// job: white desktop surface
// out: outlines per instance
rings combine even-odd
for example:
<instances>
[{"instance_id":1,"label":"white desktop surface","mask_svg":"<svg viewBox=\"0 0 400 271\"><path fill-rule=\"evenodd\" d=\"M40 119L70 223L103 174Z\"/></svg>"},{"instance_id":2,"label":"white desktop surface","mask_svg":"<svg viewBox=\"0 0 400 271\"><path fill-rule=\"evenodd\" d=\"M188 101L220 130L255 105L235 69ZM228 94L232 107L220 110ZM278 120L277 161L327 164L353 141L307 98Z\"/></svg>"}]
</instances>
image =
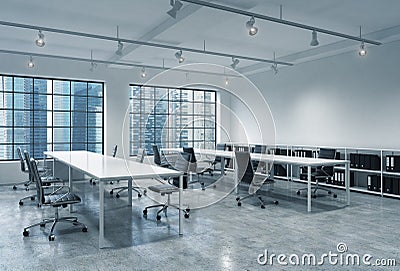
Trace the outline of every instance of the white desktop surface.
<instances>
[{"instance_id":1,"label":"white desktop surface","mask_svg":"<svg viewBox=\"0 0 400 271\"><path fill-rule=\"evenodd\" d=\"M169 177L180 176L179 203L179 233L181 236L183 231L182 212L182 193L183 173L173 170L123 159L85 151L57 151L51 152L44 152L45 155L58 161L68 166L69 168L69 184L71 191L73 191L72 172L72 168L82 172L99 181L99 199L100 203L99 220L99 249L108 246L104 237L104 183L111 180L128 180L128 200L129 206L132 206L132 179L139 179L156 177L161 176ZM72 206L70 206L70 211L72 211Z\"/></svg>"}]
</instances>

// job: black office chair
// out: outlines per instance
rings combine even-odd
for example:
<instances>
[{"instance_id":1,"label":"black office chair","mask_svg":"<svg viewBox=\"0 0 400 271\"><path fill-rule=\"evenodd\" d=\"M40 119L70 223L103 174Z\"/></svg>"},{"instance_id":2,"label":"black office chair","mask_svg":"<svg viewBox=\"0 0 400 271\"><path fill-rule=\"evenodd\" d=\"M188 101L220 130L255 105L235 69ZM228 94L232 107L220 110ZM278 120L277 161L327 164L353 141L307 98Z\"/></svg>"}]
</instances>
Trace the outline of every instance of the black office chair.
<instances>
[{"instance_id":1,"label":"black office chair","mask_svg":"<svg viewBox=\"0 0 400 271\"><path fill-rule=\"evenodd\" d=\"M143 163L145 155L145 149L141 148L139 148L138 151L138 153L136 157L136 162ZM120 193L126 190L128 190L128 186L124 186L122 187L118 187L111 189L110 194L111 195L113 195L115 190L118 190L116 194L117 199L118 198L120 197ZM147 191L146 189L138 186L134 186L136 187L132 187L132 190L136 192L139 198L142 197L142 191L140 190L143 190L143 194L145 195Z\"/></svg>"},{"instance_id":2,"label":"black office chair","mask_svg":"<svg viewBox=\"0 0 400 271\"><path fill-rule=\"evenodd\" d=\"M250 153L246 151L244 152L239 151L235 151L235 156L237 176L236 177L240 180L239 184L242 182L249 184L248 195L241 197L239 196L236 198L238 206L241 206L243 200L253 197L257 198L261 204L261 208L264 209L265 207L265 203L258 191L264 184L273 185L274 180L268 178L269 176L256 175L253 169L253 166L251 162ZM276 205L280 203L276 200L272 201Z\"/></svg>"},{"instance_id":3,"label":"black office chair","mask_svg":"<svg viewBox=\"0 0 400 271\"><path fill-rule=\"evenodd\" d=\"M55 241L54 229L57 223L61 222L65 222L72 223L73 225L82 227L82 232L87 232L87 228L85 224L79 222L77 217L59 217L59 208L62 207L64 208L71 204L81 203L80 197L70 192L68 187L63 186L59 188L53 192L49 194L45 194L43 184L37 168L36 161L32 158L29 160L29 156L26 151L24 153L27 161L30 161L28 164L28 168L36 184L37 193L37 197L42 205L47 205L51 206L55 208L55 214L54 218L48 218L44 219L40 222L31 225L24 228L23 235L25 237L29 236L29 229L36 226L45 227L45 225L49 223L53 223L48 237L49 241Z\"/></svg>"},{"instance_id":4,"label":"black office chair","mask_svg":"<svg viewBox=\"0 0 400 271\"><path fill-rule=\"evenodd\" d=\"M152 147L154 155L154 163L159 166L164 167L170 167L170 163L167 160L165 156L161 154L159 150L158 145L154 144L153 143Z\"/></svg>"},{"instance_id":5,"label":"black office chair","mask_svg":"<svg viewBox=\"0 0 400 271\"><path fill-rule=\"evenodd\" d=\"M219 163L222 163L222 159L223 160L221 156L215 156L215 157L211 164L214 168L213 169L214 172L216 169L216 165ZM216 146L216 150L223 151L227 150L226 149L226 144L224 143L218 143ZM225 160L225 164L223 165L221 164L221 168L226 166L226 160L224 159Z\"/></svg>"},{"instance_id":6,"label":"black office chair","mask_svg":"<svg viewBox=\"0 0 400 271\"><path fill-rule=\"evenodd\" d=\"M191 159L189 165L189 173L194 173L199 177L195 180L190 182L190 184L194 183L199 182L202 190L205 190L205 184L200 178L205 172L209 172L211 176L213 169L212 161L206 160L198 161L195 154L194 149L191 147L183 147L183 152L190 154Z\"/></svg>"},{"instance_id":7,"label":"black office chair","mask_svg":"<svg viewBox=\"0 0 400 271\"><path fill-rule=\"evenodd\" d=\"M329 178L333 178L334 174L334 167L332 166L320 166L322 167L317 167L313 172L312 170L311 174L312 179L315 179L315 186L311 189L313 189L312 193L312 197L315 198L317 197L317 191L319 190L323 190L328 192L328 194L332 194L331 190L327 188L319 186L319 182L326 182ZM318 156L318 158L329 159L335 159L336 151L336 149L322 148L320 148ZM297 195L301 195L300 194L302 190L307 191L307 188L302 188L297 191ZM337 196L334 192L332 197L336 198Z\"/></svg>"},{"instance_id":8,"label":"black office chair","mask_svg":"<svg viewBox=\"0 0 400 271\"><path fill-rule=\"evenodd\" d=\"M179 210L179 206L171 205L170 201L170 197L172 193L179 192L179 180L178 176L173 178L169 178L166 182L165 180L157 179L160 183L160 184L150 186L147 188L151 191L161 194L161 196L167 195L167 201L163 204L158 204L145 207L143 211L143 217L147 218L148 209L162 207L157 212L156 217L157 221L161 220L161 216L160 214L162 211L167 218L167 210L170 206L175 208ZM187 174L189 166L190 154L186 153L179 153L174 165L174 169L184 173L183 185L183 189L187 189ZM185 209L186 210L182 210L185 218L189 218L190 207Z\"/></svg>"},{"instance_id":9,"label":"black office chair","mask_svg":"<svg viewBox=\"0 0 400 271\"><path fill-rule=\"evenodd\" d=\"M49 188L53 188L52 185L54 185L58 183L63 183L63 180L50 176L51 170L46 167L37 167L38 169L39 175L41 176L43 184L46 189ZM29 191L29 186L32 184L36 185L34 179L33 181L33 177L29 171L27 162L26 161L22 154L22 151L19 146L17 149L17 153L19 157L20 161L20 165L21 171L28 174L28 181L25 183L26 187L26 191ZM34 201L36 198L36 194L32 194L24 197L19 200L19 204L20 206L24 205L24 200L31 199L29 200ZM27 154L30 160L30 156L28 152L27 151Z\"/></svg>"}]
</instances>

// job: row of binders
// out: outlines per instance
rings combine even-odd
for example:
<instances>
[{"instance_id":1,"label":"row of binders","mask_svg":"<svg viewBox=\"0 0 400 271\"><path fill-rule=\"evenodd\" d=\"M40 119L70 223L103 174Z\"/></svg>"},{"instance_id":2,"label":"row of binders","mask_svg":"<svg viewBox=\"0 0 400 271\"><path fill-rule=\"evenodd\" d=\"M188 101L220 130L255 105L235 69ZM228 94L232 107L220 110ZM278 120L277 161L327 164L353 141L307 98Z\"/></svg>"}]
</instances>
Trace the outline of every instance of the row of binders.
<instances>
[{"instance_id":1,"label":"row of binders","mask_svg":"<svg viewBox=\"0 0 400 271\"><path fill-rule=\"evenodd\" d=\"M384 176L383 181L383 192L386 193L391 194L400 195L400 178L398 177L394 177ZM367 189L371 191L381 192L381 183L380 176L376 175L368 175L367 178Z\"/></svg>"},{"instance_id":2,"label":"row of binders","mask_svg":"<svg viewBox=\"0 0 400 271\"><path fill-rule=\"evenodd\" d=\"M391 172L400 172L400 156L398 155L387 155L386 158L386 171Z\"/></svg>"},{"instance_id":3,"label":"row of binders","mask_svg":"<svg viewBox=\"0 0 400 271\"><path fill-rule=\"evenodd\" d=\"M376 170L380 170L381 168L380 156L373 154L372 154L350 153L350 167L354 168L365 169Z\"/></svg>"}]
</instances>

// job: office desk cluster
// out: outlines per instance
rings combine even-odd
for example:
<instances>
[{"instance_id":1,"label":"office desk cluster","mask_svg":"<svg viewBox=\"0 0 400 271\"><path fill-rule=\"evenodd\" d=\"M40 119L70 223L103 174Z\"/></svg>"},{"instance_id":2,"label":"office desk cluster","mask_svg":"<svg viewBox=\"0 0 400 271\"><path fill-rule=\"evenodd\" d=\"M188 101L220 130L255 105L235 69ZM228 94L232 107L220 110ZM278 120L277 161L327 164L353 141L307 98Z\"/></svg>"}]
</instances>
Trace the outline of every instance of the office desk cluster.
<instances>
[{"instance_id":1,"label":"office desk cluster","mask_svg":"<svg viewBox=\"0 0 400 271\"><path fill-rule=\"evenodd\" d=\"M100 203L99 208L99 249L108 246L105 236L104 228L105 222L104 218L105 208L104 201L105 183L115 180L128 180L128 204L132 207L132 180L163 177L175 177L180 176L179 203L179 235L183 234L182 193L183 181L182 172L150 165L113 157L85 151L56 151L52 152L45 152L46 156L67 166L69 170L69 187L73 192L72 169L79 171L95 179L99 182L99 199ZM69 210L72 211L72 205Z\"/></svg>"}]
</instances>

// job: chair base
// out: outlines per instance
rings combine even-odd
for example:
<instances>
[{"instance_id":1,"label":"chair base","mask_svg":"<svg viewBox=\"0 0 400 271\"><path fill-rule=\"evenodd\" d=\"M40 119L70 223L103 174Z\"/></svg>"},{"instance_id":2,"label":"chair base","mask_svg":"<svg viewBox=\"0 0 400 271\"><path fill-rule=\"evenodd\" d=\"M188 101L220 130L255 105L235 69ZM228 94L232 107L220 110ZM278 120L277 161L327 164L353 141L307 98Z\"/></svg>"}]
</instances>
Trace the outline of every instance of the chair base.
<instances>
[{"instance_id":1,"label":"chair base","mask_svg":"<svg viewBox=\"0 0 400 271\"><path fill-rule=\"evenodd\" d=\"M242 205L242 201L246 199L256 197L259 201L261 205L259 206L263 209L265 209L265 202L259 194L255 193L253 194L249 194L241 198L239 195L236 199L238 207ZM277 205L280 203L276 200L272 201L273 204Z\"/></svg>"},{"instance_id":2,"label":"chair base","mask_svg":"<svg viewBox=\"0 0 400 271\"><path fill-rule=\"evenodd\" d=\"M315 198L317 197L317 192L318 190L322 190L328 192L329 195L333 194L333 197L336 198L337 198L337 194L333 193L332 190L324 187L319 186L317 181L315 186L311 188L312 190L312 197ZM307 188L302 188L297 191L297 195L300 195L301 193L301 191L306 191L309 189Z\"/></svg>"},{"instance_id":3,"label":"chair base","mask_svg":"<svg viewBox=\"0 0 400 271\"><path fill-rule=\"evenodd\" d=\"M141 195L146 195L147 191L147 189L146 188L138 187L132 187L132 190L136 192L139 198L143 196ZM116 194L117 199L118 198L120 197L120 193L129 189L127 188L129 187L125 186L123 187L117 187L110 190L110 195L113 195L115 190L118 190ZM143 189L143 194L141 190L141 189Z\"/></svg>"},{"instance_id":4,"label":"chair base","mask_svg":"<svg viewBox=\"0 0 400 271\"><path fill-rule=\"evenodd\" d=\"M24 228L23 234L24 238L29 236L29 229L36 226L45 227L45 225L49 223L53 223L50 232L48 236L49 241L53 241L55 240L55 236L53 233L56 225L60 222L64 222L71 223L75 226L81 226L82 228L82 232L87 232L87 227L84 223L79 222L77 217L59 217L58 212L58 207L54 207L56 208L55 217L53 218L48 218L44 219L40 222L31 225Z\"/></svg>"},{"instance_id":5,"label":"chair base","mask_svg":"<svg viewBox=\"0 0 400 271\"><path fill-rule=\"evenodd\" d=\"M168 197L168 200L163 204L158 204L145 207L145 208L143 211L143 215L146 219L147 217L148 209L161 207L162 208L158 210L156 216L157 221L161 221L161 217L160 213L163 212L164 212L165 217L168 217L167 213L168 207L174 207L174 208L179 210L179 207L174 205L172 205L169 203L170 199ZM185 218L189 218L190 214L189 216L190 209L189 208L185 208L187 209L181 210L184 212L184 216Z\"/></svg>"}]
</instances>

